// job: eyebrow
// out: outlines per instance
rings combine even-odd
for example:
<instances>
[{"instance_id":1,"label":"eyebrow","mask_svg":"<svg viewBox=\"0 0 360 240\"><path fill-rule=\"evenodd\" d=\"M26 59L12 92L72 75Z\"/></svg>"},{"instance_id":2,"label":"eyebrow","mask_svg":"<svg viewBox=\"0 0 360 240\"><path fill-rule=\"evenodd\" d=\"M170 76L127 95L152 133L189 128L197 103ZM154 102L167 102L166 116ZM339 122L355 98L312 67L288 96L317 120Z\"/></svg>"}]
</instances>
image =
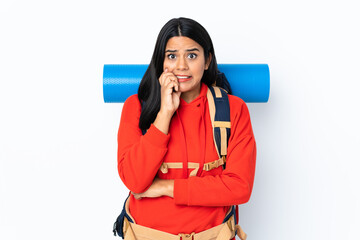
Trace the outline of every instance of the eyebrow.
<instances>
[{"instance_id":1,"label":"eyebrow","mask_svg":"<svg viewBox=\"0 0 360 240\"><path fill-rule=\"evenodd\" d=\"M191 48L193 49L188 49L186 50L187 52L196 51L200 52L201 51L197 48ZM178 52L178 50L171 50L169 49L164 52L169 52L173 53L174 52Z\"/></svg>"}]
</instances>

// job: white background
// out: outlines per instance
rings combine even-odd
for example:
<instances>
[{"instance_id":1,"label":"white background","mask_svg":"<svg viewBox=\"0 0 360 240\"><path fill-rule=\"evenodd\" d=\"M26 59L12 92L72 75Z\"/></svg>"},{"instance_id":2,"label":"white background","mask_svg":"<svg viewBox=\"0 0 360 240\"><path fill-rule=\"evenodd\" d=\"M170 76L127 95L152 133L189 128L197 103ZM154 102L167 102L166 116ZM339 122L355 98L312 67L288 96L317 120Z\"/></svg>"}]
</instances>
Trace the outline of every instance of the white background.
<instances>
[{"instance_id":1,"label":"white background","mask_svg":"<svg viewBox=\"0 0 360 240\"><path fill-rule=\"evenodd\" d=\"M118 177L116 157L117 145L116 138L122 104L104 104L102 97L102 69L104 64L149 63L157 35L161 27L171 18L182 16L193 18L201 23L212 36L219 63L268 63L271 71L271 92L269 102L248 104L258 147L256 175L252 197L247 204L240 206L241 224L252 240L329 239L359 239L357 228L360 224L359 161L359 91L360 21L359 8L355 1L310 0L294 1L279 0L225 1L73 1L0 1L0 240L31 239L117 239L112 236L112 225L120 211L127 191Z\"/></svg>"}]
</instances>

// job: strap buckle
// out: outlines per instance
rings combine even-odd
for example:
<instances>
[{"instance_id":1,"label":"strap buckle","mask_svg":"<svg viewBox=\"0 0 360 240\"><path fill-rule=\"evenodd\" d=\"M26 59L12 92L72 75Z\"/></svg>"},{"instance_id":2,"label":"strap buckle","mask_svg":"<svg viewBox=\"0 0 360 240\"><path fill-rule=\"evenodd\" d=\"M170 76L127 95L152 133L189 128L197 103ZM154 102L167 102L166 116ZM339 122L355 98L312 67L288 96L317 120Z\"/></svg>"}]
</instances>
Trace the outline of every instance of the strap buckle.
<instances>
[{"instance_id":1,"label":"strap buckle","mask_svg":"<svg viewBox=\"0 0 360 240\"><path fill-rule=\"evenodd\" d=\"M210 163L209 166L210 164L210 169L214 169L219 167L220 165L218 160L215 161Z\"/></svg>"},{"instance_id":2,"label":"strap buckle","mask_svg":"<svg viewBox=\"0 0 360 240\"><path fill-rule=\"evenodd\" d=\"M204 169L205 171L209 171L213 169L217 168L222 165L224 165L226 161L226 156L223 156L217 160L213 161L214 162L209 162L204 164Z\"/></svg>"},{"instance_id":3,"label":"strap buckle","mask_svg":"<svg viewBox=\"0 0 360 240\"><path fill-rule=\"evenodd\" d=\"M187 234L181 233L177 234L180 236L180 240L194 240L194 236L195 232L190 233L192 234Z\"/></svg>"},{"instance_id":4,"label":"strap buckle","mask_svg":"<svg viewBox=\"0 0 360 240\"><path fill-rule=\"evenodd\" d=\"M204 170L207 171L209 171L213 169L218 167L219 164L218 161L215 161L207 163L204 165Z\"/></svg>"}]
</instances>

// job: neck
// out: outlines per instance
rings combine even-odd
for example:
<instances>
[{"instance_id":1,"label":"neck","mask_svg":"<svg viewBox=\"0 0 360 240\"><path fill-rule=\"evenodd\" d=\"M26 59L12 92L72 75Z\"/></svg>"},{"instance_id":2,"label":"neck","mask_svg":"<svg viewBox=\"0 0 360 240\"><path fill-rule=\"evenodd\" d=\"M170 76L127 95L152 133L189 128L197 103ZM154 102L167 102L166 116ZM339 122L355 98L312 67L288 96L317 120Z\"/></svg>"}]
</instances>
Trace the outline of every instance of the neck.
<instances>
[{"instance_id":1,"label":"neck","mask_svg":"<svg viewBox=\"0 0 360 240\"><path fill-rule=\"evenodd\" d=\"M185 92L181 93L181 97L185 102L189 103L193 101L194 99L198 97L200 93L201 87L200 87L194 91L189 92Z\"/></svg>"}]
</instances>

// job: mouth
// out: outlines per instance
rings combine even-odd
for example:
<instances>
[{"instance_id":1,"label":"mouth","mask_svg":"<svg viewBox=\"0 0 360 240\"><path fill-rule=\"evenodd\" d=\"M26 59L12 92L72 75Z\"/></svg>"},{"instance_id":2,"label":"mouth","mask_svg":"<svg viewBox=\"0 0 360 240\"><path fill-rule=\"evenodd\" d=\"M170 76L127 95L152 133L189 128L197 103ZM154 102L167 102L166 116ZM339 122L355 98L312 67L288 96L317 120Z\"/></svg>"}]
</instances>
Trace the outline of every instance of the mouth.
<instances>
[{"instance_id":1,"label":"mouth","mask_svg":"<svg viewBox=\"0 0 360 240\"><path fill-rule=\"evenodd\" d=\"M192 79L192 76L180 75L176 75L176 77L177 77L179 82L184 82L188 81Z\"/></svg>"}]
</instances>

